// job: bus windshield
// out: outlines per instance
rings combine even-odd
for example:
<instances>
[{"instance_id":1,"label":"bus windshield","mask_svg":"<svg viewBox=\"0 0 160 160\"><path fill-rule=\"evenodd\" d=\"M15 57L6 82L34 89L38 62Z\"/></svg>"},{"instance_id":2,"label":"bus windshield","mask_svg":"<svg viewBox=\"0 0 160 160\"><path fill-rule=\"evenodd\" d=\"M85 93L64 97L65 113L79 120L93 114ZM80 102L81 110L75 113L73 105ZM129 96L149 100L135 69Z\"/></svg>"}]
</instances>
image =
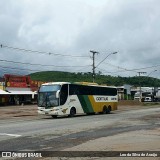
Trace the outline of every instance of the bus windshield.
<instances>
[{"instance_id":1,"label":"bus windshield","mask_svg":"<svg viewBox=\"0 0 160 160\"><path fill-rule=\"evenodd\" d=\"M47 108L54 107L59 105L59 98L56 98L56 93L59 89L60 91L61 86L59 85L44 85L44 86L42 85L39 90L38 97L38 105L39 107L43 107Z\"/></svg>"},{"instance_id":2,"label":"bus windshield","mask_svg":"<svg viewBox=\"0 0 160 160\"><path fill-rule=\"evenodd\" d=\"M42 85L40 88L39 92L51 92L60 90L61 86L60 88L60 85Z\"/></svg>"}]
</instances>

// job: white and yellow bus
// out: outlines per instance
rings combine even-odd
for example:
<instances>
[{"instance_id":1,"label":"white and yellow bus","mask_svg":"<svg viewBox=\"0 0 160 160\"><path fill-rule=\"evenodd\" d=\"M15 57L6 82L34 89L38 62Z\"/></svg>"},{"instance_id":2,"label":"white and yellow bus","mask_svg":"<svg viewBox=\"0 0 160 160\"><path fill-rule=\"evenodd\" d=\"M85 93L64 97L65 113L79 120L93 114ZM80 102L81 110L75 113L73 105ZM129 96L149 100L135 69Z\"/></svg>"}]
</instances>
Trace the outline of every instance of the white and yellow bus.
<instances>
[{"instance_id":1,"label":"white and yellow bus","mask_svg":"<svg viewBox=\"0 0 160 160\"><path fill-rule=\"evenodd\" d=\"M77 114L81 114L86 113L86 114L101 113L105 114L117 109L117 91L116 87L103 86L93 85L85 85L73 83L65 82L52 82L48 83L42 84L38 92L38 113L40 114L49 115L53 117L54 118L58 116L62 116L66 115L73 116Z\"/></svg>"}]
</instances>

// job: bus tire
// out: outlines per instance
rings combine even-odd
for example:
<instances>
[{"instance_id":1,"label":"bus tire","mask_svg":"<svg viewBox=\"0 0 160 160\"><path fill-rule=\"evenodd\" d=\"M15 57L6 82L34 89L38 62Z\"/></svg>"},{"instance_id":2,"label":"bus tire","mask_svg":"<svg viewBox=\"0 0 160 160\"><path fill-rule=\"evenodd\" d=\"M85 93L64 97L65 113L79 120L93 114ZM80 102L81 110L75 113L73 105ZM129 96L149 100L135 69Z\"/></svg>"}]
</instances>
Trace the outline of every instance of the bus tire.
<instances>
[{"instance_id":1,"label":"bus tire","mask_svg":"<svg viewBox=\"0 0 160 160\"><path fill-rule=\"evenodd\" d=\"M76 111L75 107L72 107L70 111L70 115L68 116L72 117L75 116L76 112Z\"/></svg>"},{"instance_id":2,"label":"bus tire","mask_svg":"<svg viewBox=\"0 0 160 160\"><path fill-rule=\"evenodd\" d=\"M52 118L57 118L57 115L52 115Z\"/></svg>"},{"instance_id":3,"label":"bus tire","mask_svg":"<svg viewBox=\"0 0 160 160\"><path fill-rule=\"evenodd\" d=\"M110 114L111 108L111 106L109 106L108 105L106 114Z\"/></svg>"},{"instance_id":4,"label":"bus tire","mask_svg":"<svg viewBox=\"0 0 160 160\"><path fill-rule=\"evenodd\" d=\"M104 105L102 113L105 114L107 113L107 107L105 106Z\"/></svg>"}]
</instances>

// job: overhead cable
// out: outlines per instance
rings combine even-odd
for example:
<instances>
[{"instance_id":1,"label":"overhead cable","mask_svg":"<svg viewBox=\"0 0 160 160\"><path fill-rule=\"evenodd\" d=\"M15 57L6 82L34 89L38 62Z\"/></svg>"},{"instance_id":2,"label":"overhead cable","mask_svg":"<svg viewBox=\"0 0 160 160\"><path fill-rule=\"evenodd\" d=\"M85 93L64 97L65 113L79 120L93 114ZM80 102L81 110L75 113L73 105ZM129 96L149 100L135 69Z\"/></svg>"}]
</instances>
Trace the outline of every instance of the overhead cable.
<instances>
[{"instance_id":1,"label":"overhead cable","mask_svg":"<svg viewBox=\"0 0 160 160\"><path fill-rule=\"evenodd\" d=\"M52 67L87 67L91 65L81 66L63 66L51 65L37 64L30 63L26 62L27 63L22 62L12 61L10 60L0 59L1 62L5 62L18 64L29 65L41 66Z\"/></svg>"},{"instance_id":2,"label":"overhead cable","mask_svg":"<svg viewBox=\"0 0 160 160\"><path fill-rule=\"evenodd\" d=\"M74 55L61 54L49 52L43 51L39 51L27 49L15 47L4 45L1 44L1 46L0 44L1 48L6 48L10 49L15 50L26 52L35 53L44 54L58 56L73 57L85 58L89 58L89 56Z\"/></svg>"},{"instance_id":3,"label":"overhead cable","mask_svg":"<svg viewBox=\"0 0 160 160\"><path fill-rule=\"evenodd\" d=\"M17 70L21 70L34 71L43 71L41 70L35 70L23 68L19 68L11 67L2 66L0 65L1 68L5 68Z\"/></svg>"}]
</instances>

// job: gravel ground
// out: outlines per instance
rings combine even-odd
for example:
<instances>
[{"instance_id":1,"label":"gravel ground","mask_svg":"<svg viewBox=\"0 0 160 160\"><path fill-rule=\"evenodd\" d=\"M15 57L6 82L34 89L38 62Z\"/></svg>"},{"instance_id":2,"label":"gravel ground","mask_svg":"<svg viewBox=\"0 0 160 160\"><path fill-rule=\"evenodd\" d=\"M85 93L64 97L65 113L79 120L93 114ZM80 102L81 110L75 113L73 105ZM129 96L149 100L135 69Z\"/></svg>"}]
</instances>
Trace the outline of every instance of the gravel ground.
<instances>
[{"instance_id":1,"label":"gravel ground","mask_svg":"<svg viewBox=\"0 0 160 160\"><path fill-rule=\"evenodd\" d=\"M132 121L132 125L137 124L140 122L146 124L152 124L158 126L157 128L147 129L149 130L143 129L137 130L120 133L112 136L102 137L92 140L90 140L86 142L76 146L68 148L62 151L117 151L143 151L141 150L148 151L160 151L160 115L158 112L157 114L151 115L147 115L138 119ZM0 109L0 121L5 121L5 119L23 120L34 119L38 119L42 117L37 114L37 105L26 105L22 106L1 106ZM160 157L117 157L91 157L93 158L88 157L80 158L78 157L74 158L62 157L57 158L53 157L55 158L40 158L43 160L57 159L58 160L88 160L92 159L99 160L106 160L111 159L116 160L114 159L124 160L128 159L133 160L133 159L137 160L141 159L142 160L149 160L151 159L156 160L160 160ZM118 110L115 112L124 112L128 110L135 110L149 108L159 108L160 106L160 105L148 105L146 106L138 103L133 105L126 103L125 105L121 104L118 106ZM130 123L129 121L124 124Z\"/></svg>"},{"instance_id":2,"label":"gravel ground","mask_svg":"<svg viewBox=\"0 0 160 160\"><path fill-rule=\"evenodd\" d=\"M8 118L10 119L14 118L21 119L23 116L23 119L34 119L39 117L38 113L37 112L37 105L16 105L12 106L0 106L0 120L4 119L8 119ZM159 107L160 105L152 105L154 106L149 105L145 106L138 102L127 102L123 101L125 102L120 102L120 105L118 105L118 109L117 111L132 110L137 109L148 108L155 107Z\"/></svg>"}]
</instances>

